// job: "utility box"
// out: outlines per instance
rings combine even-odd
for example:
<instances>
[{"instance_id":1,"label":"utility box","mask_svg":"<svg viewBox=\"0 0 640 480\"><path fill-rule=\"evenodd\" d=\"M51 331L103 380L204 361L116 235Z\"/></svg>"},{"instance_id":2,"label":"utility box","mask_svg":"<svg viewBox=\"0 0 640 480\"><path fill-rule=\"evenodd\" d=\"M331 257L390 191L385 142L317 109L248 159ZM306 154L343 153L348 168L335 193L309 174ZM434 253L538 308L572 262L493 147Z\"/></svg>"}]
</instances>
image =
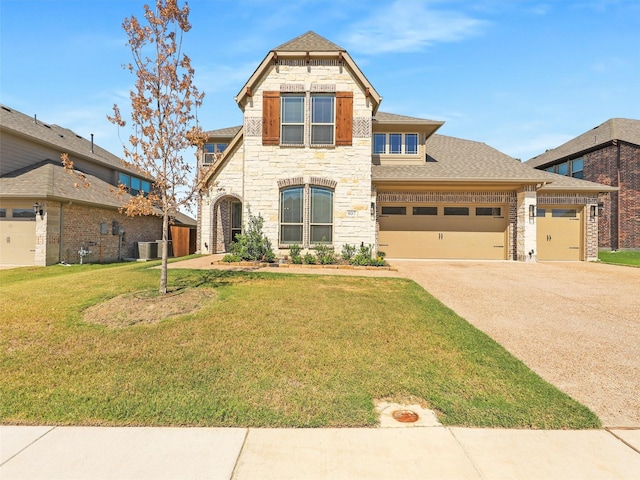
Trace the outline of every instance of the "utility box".
<instances>
[{"instance_id":1,"label":"utility box","mask_svg":"<svg viewBox=\"0 0 640 480\"><path fill-rule=\"evenodd\" d=\"M137 242L138 250L138 260L150 260L158 258L158 246L157 242Z\"/></svg>"},{"instance_id":2,"label":"utility box","mask_svg":"<svg viewBox=\"0 0 640 480\"><path fill-rule=\"evenodd\" d=\"M106 235L108 232L108 227L107 223L100 223L100 234L102 235Z\"/></svg>"}]
</instances>

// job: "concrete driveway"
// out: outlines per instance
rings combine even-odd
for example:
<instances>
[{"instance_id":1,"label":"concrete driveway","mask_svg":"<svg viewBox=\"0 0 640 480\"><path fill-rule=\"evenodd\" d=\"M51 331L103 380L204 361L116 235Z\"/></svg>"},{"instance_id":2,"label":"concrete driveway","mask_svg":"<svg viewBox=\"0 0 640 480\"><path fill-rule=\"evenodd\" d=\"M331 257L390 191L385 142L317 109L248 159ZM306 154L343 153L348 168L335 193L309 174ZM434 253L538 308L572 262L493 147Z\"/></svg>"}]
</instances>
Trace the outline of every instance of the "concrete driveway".
<instances>
[{"instance_id":1,"label":"concrete driveway","mask_svg":"<svg viewBox=\"0 0 640 480\"><path fill-rule=\"evenodd\" d=\"M640 269L582 262L546 262L534 263L504 262L449 262L389 260L402 275L412 279L475 326L489 335L545 379L590 408L597 414L606 427L640 427Z\"/></svg>"}]
</instances>

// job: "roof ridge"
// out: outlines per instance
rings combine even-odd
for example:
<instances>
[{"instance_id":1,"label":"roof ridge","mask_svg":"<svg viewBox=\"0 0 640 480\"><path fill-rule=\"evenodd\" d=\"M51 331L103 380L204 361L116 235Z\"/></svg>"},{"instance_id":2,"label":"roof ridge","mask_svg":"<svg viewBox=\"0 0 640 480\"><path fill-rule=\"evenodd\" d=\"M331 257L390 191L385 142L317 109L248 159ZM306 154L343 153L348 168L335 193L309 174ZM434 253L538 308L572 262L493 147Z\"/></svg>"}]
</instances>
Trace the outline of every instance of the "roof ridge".
<instances>
[{"instance_id":1,"label":"roof ridge","mask_svg":"<svg viewBox=\"0 0 640 480\"><path fill-rule=\"evenodd\" d=\"M284 43L271 50L274 51L299 51L303 52L310 51L323 51L327 50L332 51L346 51L346 50L322 36L311 30L306 32Z\"/></svg>"}]
</instances>

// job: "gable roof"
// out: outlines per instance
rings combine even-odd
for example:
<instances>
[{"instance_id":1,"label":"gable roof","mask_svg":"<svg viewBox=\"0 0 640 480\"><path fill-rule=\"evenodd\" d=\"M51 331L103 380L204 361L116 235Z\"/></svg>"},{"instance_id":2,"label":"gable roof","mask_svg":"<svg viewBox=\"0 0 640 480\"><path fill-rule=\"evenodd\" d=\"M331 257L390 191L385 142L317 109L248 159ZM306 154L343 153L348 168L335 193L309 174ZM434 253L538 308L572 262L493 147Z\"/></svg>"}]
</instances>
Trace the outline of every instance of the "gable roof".
<instances>
[{"instance_id":1,"label":"gable roof","mask_svg":"<svg viewBox=\"0 0 640 480\"><path fill-rule=\"evenodd\" d=\"M565 189L589 191L610 191L610 187L594 183L558 175L534 169L507 155L483 143L438 134L434 134L426 142L427 162L421 165L373 165L372 170L372 180L377 183L393 182L448 183L473 183L477 182L498 183L515 183L545 185L544 189Z\"/></svg>"},{"instance_id":2,"label":"gable roof","mask_svg":"<svg viewBox=\"0 0 640 480\"><path fill-rule=\"evenodd\" d=\"M220 129L213 130L207 131L205 133L209 139L224 138L234 137L243 127L241 126L234 126L232 127L227 127Z\"/></svg>"},{"instance_id":3,"label":"gable roof","mask_svg":"<svg viewBox=\"0 0 640 480\"><path fill-rule=\"evenodd\" d=\"M9 107L0 105L0 129L7 131L30 140L56 149L63 153L78 157L118 170L137 174L137 170L125 166L120 158L79 135L72 131L54 124L49 124L35 117L31 117Z\"/></svg>"},{"instance_id":4,"label":"gable roof","mask_svg":"<svg viewBox=\"0 0 640 480\"><path fill-rule=\"evenodd\" d=\"M559 160L575 155L577 156L585 152L599 148L611 142L619 140L640 146L640 120L621 118L613 118L606 121L600 125L557 147L541 154L527 161L527 165L534 167L541 167Z\"/></svg>"},{"instance_id":5,"label":"gable roof","mask_svg":"<svg viewBox=\"0 0 640 480\"><path fill-rule=\"evenodd\" d=\"M281 58L303 58L308 57L335 58L340 60L347 65L364 90L368 88L369 96L373 104L373 113L375 114L382 98L375 89L347 52L347 51L312 31L309 31L271 50L241 89L235 99L239 106L250 93L253 87L268 70L268 68Z\"/></svg>"},{"instance_id":6,"label":"gable roof","mask_svg":"<svg viewBox=\"0 0 640 480\"><path fill-rule=\"evenodd\" d=\"M274 50L283 52L287 51L298 52L325 51L346 52L346 50L312 31L309 31L275 48Z\"/></svg>"}]
</instances>

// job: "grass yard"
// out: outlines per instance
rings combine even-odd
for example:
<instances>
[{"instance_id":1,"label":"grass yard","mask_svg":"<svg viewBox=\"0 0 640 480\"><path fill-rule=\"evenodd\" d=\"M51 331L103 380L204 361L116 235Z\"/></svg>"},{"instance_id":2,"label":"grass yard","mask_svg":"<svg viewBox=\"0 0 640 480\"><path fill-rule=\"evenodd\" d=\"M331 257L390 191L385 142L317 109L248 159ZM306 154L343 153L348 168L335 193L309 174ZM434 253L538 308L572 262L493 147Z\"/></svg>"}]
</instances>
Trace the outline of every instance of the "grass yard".
<instances>
[{"instance_id":1,"label":"grass yard","mask_svg":"<svg viewBox=\"0 0 640 480\"><path fill-rule=\"evenodd\" d=\"M601 425L593 413L538 377L505 350L409 280L221 271L169 270L170 285L192 289L209 289L199 310L154 323L102 325L83 315L87 309L122 294L156 289L160 272L142 264L27 268L0 271L0 424L112 425L167 425L265 427L351 427L376 425L373 400L419 400L437 412L442 423L449 425L548 428L592 428ZM143 295L137 308L146 309Z\"/></svg>"},{"instance_id":2,"label":"grass yard","mask_svg":"<svg viewBox=\"0 0 640 480\"><path fill-rule=\"evenodd\" d=\"M608 251L599 251L598 257L601 262L621 265L640 266L640 251L618 251L614 252Z\"/></svg>"}]
</instances>

